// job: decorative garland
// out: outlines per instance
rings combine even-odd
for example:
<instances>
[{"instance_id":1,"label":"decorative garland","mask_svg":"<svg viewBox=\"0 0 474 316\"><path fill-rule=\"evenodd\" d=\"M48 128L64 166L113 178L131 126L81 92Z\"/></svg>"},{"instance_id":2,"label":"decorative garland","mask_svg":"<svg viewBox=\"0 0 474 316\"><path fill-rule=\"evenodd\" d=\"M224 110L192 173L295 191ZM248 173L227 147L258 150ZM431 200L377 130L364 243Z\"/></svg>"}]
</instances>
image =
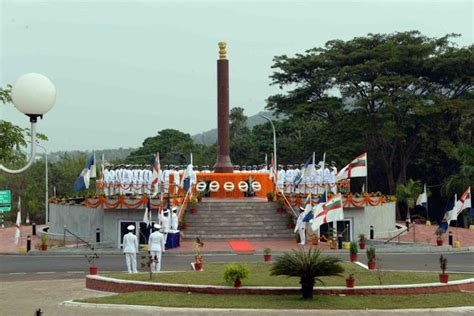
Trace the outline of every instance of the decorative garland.
<instances>
[{"instance_id":1,"label":"decorative garland","mask_svg":"<svg viewBox=\"0 0 474 316\"><path fill-rule=\"evenodd\" d=\"M349 194L344 195L343 200L343 207L356 207L373 206L377 206L386 203L396 201L396 198L393 196L386 196L379 193L365 193L361 195L357 193L353 195ZM307 197L306 195L292 194L286 194L287 199L291 206L303 206ZM282 201L283 198L281 193L277 193L277 198ZM318 194L314 194L313 198L318 198L322 195ZM311 204L315 204L313 200ZM329 193L328 197L332 195Z\"/></svg>"}]
</instances>

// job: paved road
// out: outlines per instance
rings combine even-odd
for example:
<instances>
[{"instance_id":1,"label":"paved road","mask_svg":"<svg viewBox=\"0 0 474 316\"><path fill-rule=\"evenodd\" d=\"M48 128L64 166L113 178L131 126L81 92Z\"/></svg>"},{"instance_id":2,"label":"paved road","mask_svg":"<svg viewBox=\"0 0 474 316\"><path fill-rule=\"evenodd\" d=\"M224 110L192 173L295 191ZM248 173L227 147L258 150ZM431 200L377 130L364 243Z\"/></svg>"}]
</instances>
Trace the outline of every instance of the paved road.
<instances>
[{"instance_id":1,"label":"paved road","mask_svg":"<svg viewBox=\"0 0 474 316\"><path fill-rule=\"evenodd\" d=\"M34 279L82 278L87 271L88 265L86 259L82 256L27 256L5 255L0 257L0 281ZM379 254L381 268L387 270L439 271L439 254L385 254ZM448 259L448 272L463 272L474 273L474 253L450 253L445 255ZM189 270L193 255L178 255L164 254L162 268L166 271L176 271ZM99 258L97 264L102 273L109 272L124 271L125 267L124 257L120 255L107 255ZM234 262L239 261L262 262L262 255L249 255L217 254L205 256L205 262ZM333 254L344 260L348 260L348 254ZM366 263L365 254L360 256L360 262Z\"/></svg>"}]
</instances>

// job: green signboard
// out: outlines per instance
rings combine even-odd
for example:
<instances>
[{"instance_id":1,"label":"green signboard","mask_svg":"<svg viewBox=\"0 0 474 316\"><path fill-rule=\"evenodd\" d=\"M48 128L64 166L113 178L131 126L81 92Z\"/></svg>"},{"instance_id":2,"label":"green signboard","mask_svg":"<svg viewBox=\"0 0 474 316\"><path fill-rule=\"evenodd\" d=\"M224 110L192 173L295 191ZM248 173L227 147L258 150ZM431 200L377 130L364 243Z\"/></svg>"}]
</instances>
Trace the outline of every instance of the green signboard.
<instances>
[{"instance_id":1,"label":"green signboard","mask_svg":"<svg viewBox=\"0 0 474 316\"><path fill-rule=\"evenodd\" d=\"M11 211L11 205L0 205L0 212L6 212Z\"/></svg>"},{"instance_id":2,"label":"green signboard","mask_svg":"<svg viewBox=\"0 0 474 316\"><path fill-rule=\"evenodd\" d=\"M11 204L11 191L9 190L0 190L0 204Z\"/></svg>"}]
</instances>

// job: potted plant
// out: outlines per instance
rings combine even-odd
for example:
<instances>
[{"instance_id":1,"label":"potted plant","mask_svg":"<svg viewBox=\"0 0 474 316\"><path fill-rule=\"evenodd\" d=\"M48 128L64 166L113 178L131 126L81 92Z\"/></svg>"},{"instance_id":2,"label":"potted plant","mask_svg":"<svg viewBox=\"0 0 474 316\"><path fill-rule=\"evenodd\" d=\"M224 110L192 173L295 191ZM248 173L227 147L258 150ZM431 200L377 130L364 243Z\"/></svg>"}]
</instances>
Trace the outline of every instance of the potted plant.
<instances>
[{"instance_id":1,"label":"potted plant","mask_svg":"<svg viewBox=\"0 0 474 316\"><path fill-rule=\"evenodd\" d=\"M197 195L197 201L200 202L201 202L204 194L203 192L198 192Z\"/></svg>"},{"instance_id":2,"label":"potted plant","mask_svg":"<svg viewBox=\"0 0 474 316\"><path fill-rule=\"evenodd\" d=\"M190 200L190 207L191 205L190 210L191 214L193 214L197 212L197 207L198 201L196 197L192 197Z\"/></svg>"},{"instance_id":3,"label":"potted plant","mask_svg":"<svg viewBox=\"0 0 474 316\"><path fill-rule=\"evenodd\" d=\"M226 266L224 273L224 279L227 283L231 284L235 287L240 287L241 285L241 281L249 276L249 270L247 266L239 263L240 264L231 264Z\"/></svg>"},{"instance_id":4,"label":"potted plant","mask_svg":"<svg viewBox=\"0 0 474 316\"><path fill-rule=\"evenodd\" d=\"M42 251L47 251L48 247L48 236L46 234L42 233L40 236L40 247Z\"/></svg>"},{"instance_id":5,"label":"potted plant","mask_svg":"<svg viewBox=\"0 0 474 316\"><path fill-rule=\"evenodd\" d=\"M371 247L366 250L368 262L368 267L370 270L374 270L376 267L376 253L375 248Z\"/></svg>"},{"instance_id":6,"label":"potted plant","mask_svg":"<svg viewBox=\"0 0 474 316\"><path fill-rule=\"evenodd\" d=\"M194 247L196 252L194 265L195 271L201 271L203 266L203 258L201 254L201 250L204 245L204 243L199 239L201 238L197 237L194 243Z\"/></svg>"},{"instance_id":7,"label":"potted plant","mask_svg":"<svg viewBox=\"0 0 474 316\"><path fill-rule=\"evenodd\" d=\"M358 255L357 256L358 250L357 243L355 242L351 242L350 245L350 261L353 262L357 261Z\"/></svg>"},{"instance_id":8,"label":"potted plant","mask_svg":"<svg viewBox=\"0 0 474 316\"><path fill-rule=\"evenodd\" d=\"M348 276L349 277L345 279L346 283L346 287L350 288L354 288L355 282L354 274L352 273Z\"/></svg>"},{"instance_id":9,"label":"potted plant","mask_svg":"<svg viewBox=\"0 0 474 316\"><path fill-rule=\"evenodd\" d=\"M274 200L274 194L271 190L269 193L268 191L266 195L267 197L267 201L269 202L273 202Z\"/></svg>"},{"instance_id":10,"label":"potted plant","mask_svg":"<svg viewBox=\"0 0 474 316\"><path fill-rule=\"evenodd\" d=\"M287 223L287 228L289 229L293 229L295 228L294 219L293 215L289 213L288 212L287 218L288 222Z\"/></svg>"},{"instance_id":11,"label":"potted plant","mask_svg":"<svg viewBox=\"0 0 474 316\"><path fill-rule=\"evenodd\" d=\"M437 238L436 239L437 246L442 246L443 244L443 236L444 232L440 229L438 229L435 234L436 234Z\"/></svg>"},{"instance_id":12,"label":"potted plant","mask_svg":"<svg viewBox=\"0 0 474 316\"><path fill-rule=\"evenodd\" d=\"M89 274L92 275L96 275L98 271L98 267L95 264L95 260L99 258L99 256L95 253L92 255L85 255L85 257L89 264Z\"/></svg>"},{"instance_id":13,"label":"potted plant","mask_svg":"<svg viewBox=\"0 0 474 316\"><path fill-rule=\"evenodd\" d=\"M182 230L186 230L188 228L188 224L186 222L186 214L184 213L181 219L181 228Z\"/></svg>"},{"instance_id":14,"label":"potted plant","mask_svg":"<svg viewBox=\"0 0 474 316\"><path fill-rule=\"evenodd\" d=\"M271 260L272 255L271 254L271 248L268 248L268 247L264 249L264 262L270 262Z\"/></svg>"},{"instance_id":15,"label":"potted plant","mask_svg":"<svg viewBox=\"0 0 474 316\"><path fill-rule=\"evenodd\" d=\"M440 283L448 283L448 274L445 273L447 266L447 258L446 258L442 255L441 255L439 260L440 264L440 269L441 267L442 272L439 276Z\"/></svg>"},{"instance_id":16,"label":"potted plant","mask_svg":"<svg viewBox=\"0 0 474 316\"><path fill-rule=\"evenodd\" d=\"M359 247L362 251L363 250L365 249L366 241L366 236L364 234L360 234L359 237Z\"/></svg>"},{"instance_id":17,"label":"potted plant","mask_svg":"<svg viewBox=\"0 0 474 316\"><path fill-rule=\"evenodd\" d=\"M278 200L278 204L277 211L279 213L283 213L281 214L285 213L285 206L283 201L282 200Z\"/></svg>"}]
</instances>

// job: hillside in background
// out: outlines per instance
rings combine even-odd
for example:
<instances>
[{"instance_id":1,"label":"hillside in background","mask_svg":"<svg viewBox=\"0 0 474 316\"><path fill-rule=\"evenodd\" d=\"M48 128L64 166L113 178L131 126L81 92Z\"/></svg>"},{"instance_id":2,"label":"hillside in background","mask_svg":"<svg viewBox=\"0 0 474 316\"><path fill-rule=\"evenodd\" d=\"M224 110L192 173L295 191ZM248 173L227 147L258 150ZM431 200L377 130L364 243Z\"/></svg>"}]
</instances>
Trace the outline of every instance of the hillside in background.
<instances>
[{"instance_id":1,"label":"hillside in background","mask_svg":"<svg viewBox=\"0 0 474 316\"><path fill-rule=\"evenodd\" d=\"M104 154L105 159L112 162L117 161L125 160L126 157L130 155L130 153L136 150L136 148L121 148L117 149L111 149L95 150L96 158L100 165L100 163L102 158L102 154ZM92 154L92 151L80 151L75 150L71 151L63 151L53 152L49 154L50 161L55 162L59 161L63 157L67 156L71 158L77 158L83 156L88 156Z\"/></svg>"},{"instance_id":2,"label":"hillside in background","mask_svg":"<svg viewBox=\"0 0 474 316\"><path fill-rule=\"evenodd\" d=\"M192 138L195 143L200 144L210 145L216 143L217 139L217 128L208 131L193 135ZM250 129L257 125L261 124L266 122L266 120L260 116L261 114L265 115L270 118L277 120L278 118L271 112L266 111L262 111L255 115L248 117L247 121L247 125Z\"/></svg>"}]
</instances>

